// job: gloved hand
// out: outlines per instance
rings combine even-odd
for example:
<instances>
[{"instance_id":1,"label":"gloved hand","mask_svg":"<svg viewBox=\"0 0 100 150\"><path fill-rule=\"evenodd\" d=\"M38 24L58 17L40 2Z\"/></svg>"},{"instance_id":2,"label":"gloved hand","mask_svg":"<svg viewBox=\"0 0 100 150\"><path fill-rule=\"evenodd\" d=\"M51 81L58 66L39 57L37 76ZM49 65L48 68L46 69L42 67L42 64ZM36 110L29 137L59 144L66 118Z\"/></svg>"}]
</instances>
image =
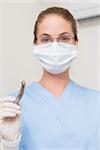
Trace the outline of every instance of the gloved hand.
<instances>
[{"instance_id":1,"label":"gloved hand","mask_svg":"<svg viewBox=\"0 0 100 150\"><path fill-rule=\"evenodd\" d=\"M7 96L9 97L1 97L0 100L0 133L2 138L6 141L13 141L17 139L19 135L20 125L20 118L21 110L20 106L12 102L15 101L16 98L11 96Z\"/></svg>"}]
</instances>

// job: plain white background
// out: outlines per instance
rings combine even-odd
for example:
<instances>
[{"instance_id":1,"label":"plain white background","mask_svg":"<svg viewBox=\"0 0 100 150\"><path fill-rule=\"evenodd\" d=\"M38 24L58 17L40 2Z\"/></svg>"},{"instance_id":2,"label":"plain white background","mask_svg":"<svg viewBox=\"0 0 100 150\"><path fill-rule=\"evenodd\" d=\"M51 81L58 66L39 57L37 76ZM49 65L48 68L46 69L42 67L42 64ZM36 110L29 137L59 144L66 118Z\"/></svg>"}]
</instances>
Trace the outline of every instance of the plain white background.
<instances>
[{"instance_id":1,"label":"plain white background","mask_svg":"<svg viewBox=\"0 0 100 150\"><path fill-rule=\"evenodd\" d=\"M77 1L63 2L65 1L59 2L54 1L56 2L43 1L39 2L39 0L37 2L25 1L26 0L20 1L8 1L6 0L0 3L0 97L8 94L14 91L19 89L21 80L25 80L27 82L27 86L30 82L39 80L42 74L42 68L34 58L32 52L32 47L33 33L34 23L40 11L48 7L53 6L61 6L67 8L72 12L75 17L77 13L76 8L80 9L81 7L85 6L89 7L91 5L95 5L91 2L81 2ZM78 34L79 40L78 53L78 57L71 69L71 78L78 83L84 86L100 90L100 34L100 20L95 20L93 21L89 21L82 23L78 24Z\"/></svg>"}]
</instances>

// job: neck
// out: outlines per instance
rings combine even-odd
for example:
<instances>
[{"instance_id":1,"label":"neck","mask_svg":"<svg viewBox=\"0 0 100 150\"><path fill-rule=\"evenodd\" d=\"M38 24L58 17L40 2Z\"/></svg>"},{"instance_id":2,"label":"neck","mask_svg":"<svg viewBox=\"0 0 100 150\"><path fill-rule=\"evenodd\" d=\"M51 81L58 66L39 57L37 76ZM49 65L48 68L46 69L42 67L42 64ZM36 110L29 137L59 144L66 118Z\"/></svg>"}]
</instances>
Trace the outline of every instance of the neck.
<instances>
[{"instance_id":1,"label":"neck","mask_svg":"<svg viewBox=\"0 0 100 150\"><path fill-rule=\"evenodd\" d=\"M48 73L48 72L44 70L43 75L40 81L39 82L39 83L50 91L56 96L59 96L64 90L64 89L68 83L69 81L69 70L68 70L65 72L61 74L56 75Z\"/></svg>"}]
</instances>

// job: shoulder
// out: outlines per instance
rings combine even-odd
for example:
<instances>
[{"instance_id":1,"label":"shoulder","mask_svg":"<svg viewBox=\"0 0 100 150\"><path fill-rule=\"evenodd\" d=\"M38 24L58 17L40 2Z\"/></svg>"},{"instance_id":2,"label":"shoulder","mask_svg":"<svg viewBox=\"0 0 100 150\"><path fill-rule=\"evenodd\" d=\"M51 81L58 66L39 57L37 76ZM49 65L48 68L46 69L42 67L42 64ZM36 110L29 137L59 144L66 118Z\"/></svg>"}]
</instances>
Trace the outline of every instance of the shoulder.
<instances>
[{"instance_id":1,"label":"shoulder","mask_svg":"<svg viewBox=\"0 0 100 150\"><path fill-rule=\"evenodd\" d=\"M75 91L75 93L83 97L86 97L90 99L95 99L93 100L98 99L99 99L100 102L100 91L99 91L95 89L89 88L81 85L73 81L72 82L73 88Z\"/></svg>"},{"instance_id":2,"label":"shoulder","mask_svg":"<svg viewBox=\"0 0 100 150\"><path fill-rule=\"evenodd\" d=\"M96 116L99 116L100 118L100 92L97 90L90 88L88 88L79 84L78 84L73 81L72 81L74 91L73 89L73 91L74 95L73 93L73 99L76 100L77 104L82 106L82 109L86 110L84 111L88 110L87 115L89 111L90 112L90 116L94 116L96 119Z\"/></svg>"}]
</instances>

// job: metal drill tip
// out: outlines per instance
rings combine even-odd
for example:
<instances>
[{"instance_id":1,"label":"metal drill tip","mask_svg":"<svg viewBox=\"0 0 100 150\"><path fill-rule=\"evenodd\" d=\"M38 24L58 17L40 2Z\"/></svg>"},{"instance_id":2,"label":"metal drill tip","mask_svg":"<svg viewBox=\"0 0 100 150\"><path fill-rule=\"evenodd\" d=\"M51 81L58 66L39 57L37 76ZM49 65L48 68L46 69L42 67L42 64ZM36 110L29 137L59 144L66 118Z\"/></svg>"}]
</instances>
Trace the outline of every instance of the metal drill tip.
<instances>
[{"instance_id":1,"label":"metal drill tip","mask_svg":"<svg viewBox=\"0 0 100 150\"><path fill-rule=\"evenodd\" d=\"M24 82L23 80L21 83L20 93L19 91L18 97L17 95L15 102L14 100L14 103L19 104L19 102L22 97L23 96L26 84L25 80Z\"/></svg>"}]
</instances>

